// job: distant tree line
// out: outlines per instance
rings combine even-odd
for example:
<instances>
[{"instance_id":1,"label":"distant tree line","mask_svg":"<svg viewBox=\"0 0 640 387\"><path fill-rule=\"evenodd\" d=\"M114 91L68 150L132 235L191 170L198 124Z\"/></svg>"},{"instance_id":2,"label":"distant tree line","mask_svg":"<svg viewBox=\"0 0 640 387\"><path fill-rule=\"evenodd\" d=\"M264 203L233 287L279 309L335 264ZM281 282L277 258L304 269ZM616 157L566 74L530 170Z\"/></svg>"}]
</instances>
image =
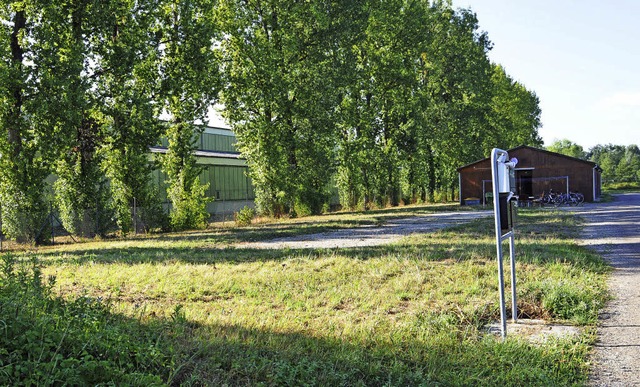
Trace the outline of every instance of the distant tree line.
<instances>
[{"instance_id":1,"label":"distant tree line","mask_svg":"<svg viewBox=\"0 0 640 387\"><path fill-rule=\"evenodd\" d=\"M52 200L66 229L76 235L102 235L112 218L123 233L132 232L131 206L135 200L145 222L180 229L202 226L207 220L205 188L198 178L193 139L211 104L223 103L225 116L234 129L255 186L259 210L270 215L318 213L327 205L333 187L338 187L341 204L348 209L432 200L437 192L454 192L456 167L487 155L493 146L541 145L539 99L486 56L492 45L470 10L453 10L448 1L404 0L293 1L287 0L69 0L54 2L47 0L3 1L0 10L0 205L3 232L12 239L34 241L40 234ZM149 173L158 166L165 172L172 206L167 219ZM164 136L168 139L168 153L157 161L151 158L147 150ZM157 120L162 114L170 118L166 125ZM52 185L46 182L51 175L58 177Z\"/></svg>"},{"instance_id":2,"label":"distant tree line","mask_svg":"<svg viewBox=\"0 0 640 387\"><path fill-rule=\"evenodd\" d=\"M619 183L640 183L640 148L636 144L626 145L597 145L585 151L583 147L566 139L556 140L547 147L548 150L574 157L595 162L602 170L602 179L604 184Z\"/></svg>"}]
</instances>

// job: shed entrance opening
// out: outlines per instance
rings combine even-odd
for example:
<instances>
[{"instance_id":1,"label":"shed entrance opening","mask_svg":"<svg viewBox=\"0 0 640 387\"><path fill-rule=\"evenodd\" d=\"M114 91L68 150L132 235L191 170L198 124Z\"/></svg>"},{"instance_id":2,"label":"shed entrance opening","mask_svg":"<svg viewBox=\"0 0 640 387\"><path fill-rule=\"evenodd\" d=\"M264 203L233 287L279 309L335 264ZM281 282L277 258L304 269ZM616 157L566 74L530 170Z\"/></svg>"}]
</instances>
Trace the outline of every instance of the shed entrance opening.
<instances>
[{"instance_id":1,"label":"shed entrance opening","mask_svg":"<svg viewBox=\"0 0 640 387\"><path fill-rule=\"evenodd\" d=\"M526 201L529 198L534 196L533 191L533 169L528 169L526 170L516 170L517 194Z\"/></svg>"}]
</instances>

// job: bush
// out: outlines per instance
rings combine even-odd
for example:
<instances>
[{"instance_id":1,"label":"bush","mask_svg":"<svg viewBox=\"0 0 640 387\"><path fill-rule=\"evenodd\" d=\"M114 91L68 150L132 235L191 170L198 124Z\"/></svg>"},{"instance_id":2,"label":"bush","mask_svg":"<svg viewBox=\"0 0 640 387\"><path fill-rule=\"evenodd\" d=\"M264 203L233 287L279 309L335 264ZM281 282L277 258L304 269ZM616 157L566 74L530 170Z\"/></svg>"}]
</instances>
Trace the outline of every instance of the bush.
<instances>
[{"instance_id":1,"label":"bush","mask_svg":"<svg viewBox=\"0 0 640 387\"><path fill-rule=\"evenodd\" d=\"M235 213L235 221L236 225L241 227L243 226L247 226L251 225L252 221L256 215L256 210L250 207L244 206L239 212Z\"/></svg>"},{"instance_id":2,"label":"bush","mask_svg":"<svg viewBox=\"0 0 640 387\"><path fill-rule=\"evenodd\" d=\"M108 304L100 299L84 297L69 301L54 297L51 290L55 283L54 276L44 280L37 260L33 258L28 262L21 262L9 255L3 255L0 272L0 310L2 330L0 337L0 385L137 385L142 386L163 385L170 372L172 352L166 338L158 327L144 326L140 322L112 314Z\"/></svg>"},{"instance_id":3,"label":"bush","mask_svg":"<svg viewBox=\"0 0 640 387\"><path fill-rule=\"evenodd\" d=\"M191 229L203 229L207 227L210 215L207 211L207 205L212 199L207 197L205 192L209 185L200 184L199 180L194 182L187 191L181 185L177 184L169 188L168 192L173 206L170 215L171 228L176 231L181 231Z\"/></svg>"}]
</instances>

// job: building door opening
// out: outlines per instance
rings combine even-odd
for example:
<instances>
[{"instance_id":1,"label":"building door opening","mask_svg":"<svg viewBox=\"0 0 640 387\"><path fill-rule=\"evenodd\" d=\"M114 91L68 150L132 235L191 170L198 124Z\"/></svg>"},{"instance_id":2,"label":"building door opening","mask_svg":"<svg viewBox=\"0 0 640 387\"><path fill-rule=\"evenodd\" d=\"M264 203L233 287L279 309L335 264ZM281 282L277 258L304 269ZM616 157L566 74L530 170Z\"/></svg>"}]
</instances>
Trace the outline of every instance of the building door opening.
<instances>
[{"instance_id":1,"label":"building door opening","mask_svg":"<svg viewBox=\"0 0 640 387\"><path fill-rule=\"evenodd\" d=\"M520 198L520 200L528 200L533 197L533 169L527 170L516 170L516 174L517 194Z\"/></svg>"}]
</instances>

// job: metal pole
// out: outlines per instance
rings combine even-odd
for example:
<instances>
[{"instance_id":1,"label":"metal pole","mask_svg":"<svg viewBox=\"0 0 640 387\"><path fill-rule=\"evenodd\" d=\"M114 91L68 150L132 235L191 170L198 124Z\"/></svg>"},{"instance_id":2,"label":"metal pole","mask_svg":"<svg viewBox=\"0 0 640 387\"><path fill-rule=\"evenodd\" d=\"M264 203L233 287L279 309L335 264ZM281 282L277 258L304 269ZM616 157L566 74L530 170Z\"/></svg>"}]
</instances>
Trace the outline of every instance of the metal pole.
<instances>
[{"instance_id":1,"label":"metal pole","mask_svg":"<svg viewBox=\"0 0 640 387\"><path fill-rule=\"evenodd\" d=\"M510 241L510 256L511 276L512 298L512 318L514 322L517 322L517 309L516 286L516 282L515 259L515 239L513 230L512 229L509 241Z\"/></svg>"},{"instance_id":2,"label":"metal pole","mask_svg":"<svg viewBox=\"0 0 640 387\"><path fill-rule=\"evenodd\" d=\"M499 189L497 170L497 161L498 153L502 154L507 152L494 148L492 151L491 161L492 165L493 194L494 214L494 221L496 237L496 244L498 267L499 293L500 299L501 331L501 335L503 339L506 338L506 313L504 289L504 278L502 258L502 238L500 222Z\"/></svg>"},{"instance_id":3,"label":"metal pole","mask_svg":"<svg viewBox=\"0 0 640 387\"><path fill-rule=\"evenodd\" d=\"M133 201L133 219L134 231L134 235L137 235L137 206L136 199L134 196Z\"/></svg>"}]
</instances>

